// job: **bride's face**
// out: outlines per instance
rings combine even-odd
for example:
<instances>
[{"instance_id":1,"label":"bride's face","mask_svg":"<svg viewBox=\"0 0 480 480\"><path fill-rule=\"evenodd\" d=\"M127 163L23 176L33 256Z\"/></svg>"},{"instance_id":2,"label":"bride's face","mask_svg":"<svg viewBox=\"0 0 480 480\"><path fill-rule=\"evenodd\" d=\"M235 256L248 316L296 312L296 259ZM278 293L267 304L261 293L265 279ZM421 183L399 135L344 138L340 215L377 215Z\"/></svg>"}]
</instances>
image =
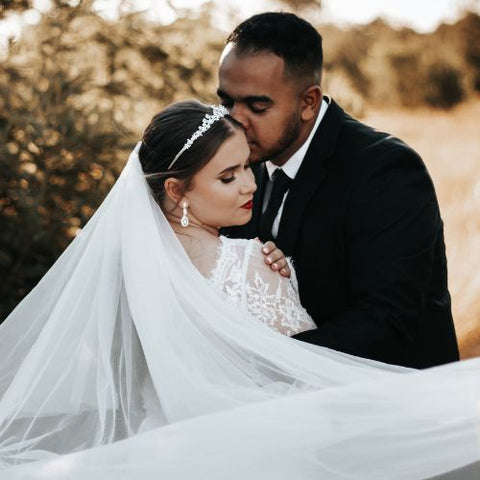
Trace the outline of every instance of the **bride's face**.
<instances>
[{"instance_id":1,"label":"bride's face","mask_svg":"<svg viewBox=\"0 0 480 480\"><path fill-rule=\"evenodd\" d=\"M214 156L193 178L189 189L184 195L188 202L190 219L211 227L222 227L245 224L249 221L252 215L253 194L257 187L248 161L250 150L245 135L242 130L236 129L234 134L223 143Z\"/></svg>"}]
</instances>

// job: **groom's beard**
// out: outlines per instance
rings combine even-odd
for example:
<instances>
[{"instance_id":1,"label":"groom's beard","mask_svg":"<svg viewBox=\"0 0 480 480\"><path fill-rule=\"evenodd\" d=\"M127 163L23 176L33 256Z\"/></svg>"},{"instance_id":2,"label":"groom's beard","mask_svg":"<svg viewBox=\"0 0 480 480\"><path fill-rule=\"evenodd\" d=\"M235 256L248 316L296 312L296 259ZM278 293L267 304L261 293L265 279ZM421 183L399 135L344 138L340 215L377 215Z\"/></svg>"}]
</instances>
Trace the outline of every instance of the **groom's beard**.
<instances>
[{"instance_id":1,"label":"groom's beard","mask_svg":"<svg viewBox=\"0 0 480 480\"><path fill-rule=\"evenodd\" d=\"M301 121L297 112L294 112L292 115L281 136L277 143L270 152L266 153L258 162L259 163L269 161L279 166L284 164L289 159L278 159L297 139L299 137L301 125ZM276 160L280 160L280 163Z\"/></svg>"}]
</instances>

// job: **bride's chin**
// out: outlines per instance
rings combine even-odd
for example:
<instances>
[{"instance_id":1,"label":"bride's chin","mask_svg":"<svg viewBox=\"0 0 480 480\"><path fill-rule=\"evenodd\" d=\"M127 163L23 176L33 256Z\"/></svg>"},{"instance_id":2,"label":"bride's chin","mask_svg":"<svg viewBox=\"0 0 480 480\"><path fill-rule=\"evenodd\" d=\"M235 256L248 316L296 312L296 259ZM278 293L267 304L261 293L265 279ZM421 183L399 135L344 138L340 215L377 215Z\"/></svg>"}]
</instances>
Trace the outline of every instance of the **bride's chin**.
<instances>
[{"instance_id":1,"label":"bride's chin","mask_svg":"<svg viewBox=\"0 0 480 480\"><path fill-rule=\"evenodd\" d=\"M234 219L226 225L222 225L221 229L222 228L232 227L245 225L246 224L251 220L252 216L251 212L247 215L241 217L243 218Z\"/></svg>"}]
</instances>

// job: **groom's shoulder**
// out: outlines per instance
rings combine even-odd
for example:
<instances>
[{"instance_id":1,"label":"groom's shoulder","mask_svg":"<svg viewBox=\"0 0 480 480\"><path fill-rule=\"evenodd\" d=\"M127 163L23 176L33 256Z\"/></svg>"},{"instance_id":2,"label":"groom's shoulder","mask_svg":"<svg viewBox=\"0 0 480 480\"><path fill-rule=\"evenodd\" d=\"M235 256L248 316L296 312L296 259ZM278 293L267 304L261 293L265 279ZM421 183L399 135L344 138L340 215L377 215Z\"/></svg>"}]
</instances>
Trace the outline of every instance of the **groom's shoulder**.
<instances>
[{"instance_id":1,"label":"groom's shoulder","mask_svg":"<svg viewBox=\"0 0 480 480\"><path fill-rule=\"evenodd\" d=\"M380 151L386 149L390 149L394 148L412 150L405 142L391 134L354 117L344 112L343 113L343 120L339 138L339 146L348 147L353 151L361 153L367 150L375 150Z\"/></svg>"},{"instance_id":2,"label":"groom's shoulder","mask_svg":"<svg viewBox=\"0 0 480 480\"><path fill-rule=\"evenodd\" d=\"M407 162L411 162L418 163L419 166L424 164L416 151L399 138L383 130L370 125L363 121L355 118L339 108L336 119L340 121L341 126L339 130L336 147L336 153L337 157L345 159L350 162L355 163L359 162L364 166L387 161L388 159L403 158Z\"/></svg>"}]
</instances>

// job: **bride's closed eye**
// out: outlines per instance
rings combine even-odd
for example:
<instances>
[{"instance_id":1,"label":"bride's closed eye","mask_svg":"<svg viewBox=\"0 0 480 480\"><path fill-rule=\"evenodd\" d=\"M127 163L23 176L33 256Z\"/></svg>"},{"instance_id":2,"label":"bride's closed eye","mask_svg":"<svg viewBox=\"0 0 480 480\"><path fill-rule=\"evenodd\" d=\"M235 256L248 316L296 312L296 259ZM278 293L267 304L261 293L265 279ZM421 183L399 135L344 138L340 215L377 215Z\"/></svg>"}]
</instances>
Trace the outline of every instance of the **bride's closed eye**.
<instances>
[{"instance_id":1,"label":"bride's closed eye","mask_svg":"<svg viewBox=\"0 0 480 480\"><path fill-rule=\"evenodd\" d=\"M237 176L233 175L229 177L221 177L220 180L221 182L226 184L230 183L236 179L236 177ZM247 162L244 166L244 170L250 169L251 167L250 163Z\"/></svg>"},{"instance_id":2,"label":"bride's closed eye","mask_svg":"<svg viewBox=\"0 0 480 480\"><path fill-rule=\"evenodd\" d=\"M231 182L235 180L236 177L234 176L230 176L232 177L224 178L220 178L220 181L225 184L231 183Z\"/></svg>"}]
</instances>

